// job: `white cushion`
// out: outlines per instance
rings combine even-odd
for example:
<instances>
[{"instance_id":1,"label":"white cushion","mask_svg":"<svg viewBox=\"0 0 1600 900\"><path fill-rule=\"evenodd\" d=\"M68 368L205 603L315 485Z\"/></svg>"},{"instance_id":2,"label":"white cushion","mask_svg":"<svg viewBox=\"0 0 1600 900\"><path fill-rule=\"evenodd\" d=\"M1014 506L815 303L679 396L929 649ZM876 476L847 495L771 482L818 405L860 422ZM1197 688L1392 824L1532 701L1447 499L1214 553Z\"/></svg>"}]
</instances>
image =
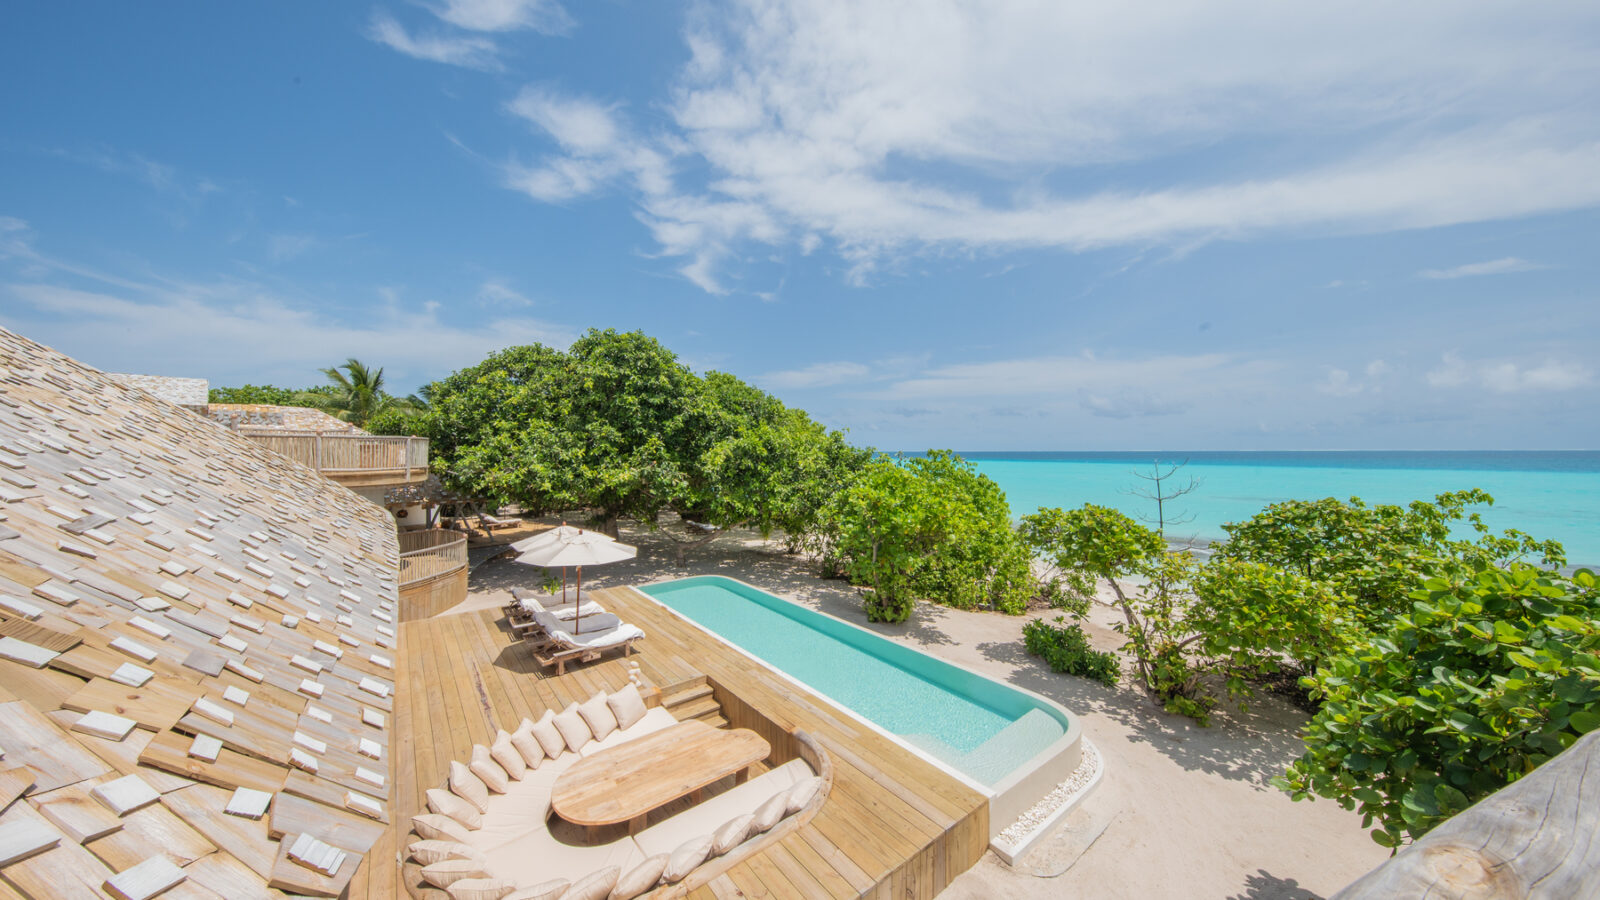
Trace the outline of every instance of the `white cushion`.
<instances>
[{"instance_id":1,"label":"white cushion","mask_svg":"<svg viewBox=\"0 0 1600 900\"><path fill-rule=\"evenodd\" d=\"M441 840L465 843L471 840L471 830L449 816L436 813L429 813L413 816L412 821L415 832L426 840Z\"/></svg>"},{"instance_id":2,"label":"white cushion","mask_svg":"<svg viewBox=\"0 0 1600 900\"><path fill-rule=\"evenodd\" d=\"M665 853L650 857L621 876L608 896L608 900L631 900L657 886L669 858Z\"/></svg>"},{"instance_id":3,"label":"white cushion","mask_svg":"<svg viewBox=\"0 0 1600 900\"><path fill-rule=\"evenodd\" d=\"M486 851L484 855L488 871L494 876L525 886L556 878L565 878L575 881L605 867L616 867L617 875L636 866L646 858L633 840L625 836L604 845L586 846L565 843L545 827L540 827Z\"/></svg>"},{"instance_id":4,"label":"white cushion","mask_svg":"<svg viewBox=\"0 0 1600 900\"><path fill-rule=\"evenodd\" d=\"M511 734L511 743L522 757L527 767L536 769L546 757L542 746L533 734L533 722L525 717L518 729Z\"/></svg>"},{"instance_id":5,"label":"white cushion","mask_svg":"<svg viewBox=\"0 0 1600 900\"><path fill-rule=\"evenodd\" d=\"M502 900L560 900L565 894L571 883L568 879L561 878L547 881L529 888L525 888L507 896Z\"/></svg>"},{"instance_id":6,"label":"white cushion","mask_svg":"<svg viewBox=\"0 0 1600 900\"><path fill-rule=\"evenodd\" d=\"M550 810L550 798L554 784L562 774L580 759L576 754L565 754L562 760L548 762L538 770L530 770L522 781L510 783L507 794L493 796L488 813L483 816L483 826L474 833L473 848L483 851L520 839L536 830L549 830L546 823ZM508 873L492 869L490 874L523 883L527 880ZM557 872L543 876L549 878L562 873Z\"/></svg>"},{"instance_id":7,"label":"white cushion","mask_svg":"<svg viewBox=\"0 0 1600 900\"><path fill-rule=\"evenodd\" d=\"M605 740L592 742L586 745L580 753L585 757L633 739L676 725L677 721L669 711L658 707L649 710L647 715L628 729L614 731Z\"/></svg>"},{"instance_id":8,"label":"white cushion","mask_svg":"<svg viewBox=\"0 0 1600 900\"><path fill-rule=\"evenodd\" d=\"M743 813L752 813L776 791L790 787L803 778L811 776L812 770L802 759L795 759L689 808L640 832L635 839L645 854L671 852L691 836L709 833L733 816Z\"/></svg>"},{"instance_id":9,"label":"white cushion","mask_svg":"<svg viewBox=\"0 0 1600 900\"><path fill-rule=\"evenodd\" d=\"M483 870L481 860L470 858L446 859L424 866L421 871L422 878L434 887L446 888L457 881L468 878L484 878L488 876Z\"/></svg>"},{"instance_id":10,"label":"white cushion","mask_svg":"<svg viewBox=\"0 0 1600 900\"><path fill-rule=\"evenodd\" d=\"M750 834L753 818L752 814L743 814L735 817L722 825L712 835L713 847L713 853L720 856L729 852L745 840Z\"/></svg>"},{"instance_id":11,"label":"white cushion","mask_svg":"<svg viewBox=\"0 0 1600 900\"><path fill-rule=\"evenodd\" d=\"M457 761L451 761L448 785L450 792L472 804L480 813L487 810L488 800L488 791L482 780L465 765Z\"/></svg>"},{"instance_id":12,"label":"white cushion","mask_svg":"<svg viewBox=\"0 0 1600 900\"><path fill-rule=\"evenodd\" d=\"M489 790L499 794L506 793L509 779L505 771L493 758L488 748L482 745L474 745L469 768L472 774L476 775Z\"/></svg>"},{"instance_id":13,"label":"white cushion","mask_svg":"<svg viewBox=\"0 0 1600 900\"><path fill-rule=\"evenodd\" d=\"M465 844L456 841L433 839L426 839L414 842L408 846L408 854L414 860L424 866L445 860L458 859L471 859L476 856L475 852Z\"/></svg>"},{"instance_id":14,"label":"white cushion","mask_svg":"<svg viewBox=\"0 0 1600 900\"><path fill-rule=\"evenodd\" d=\"M752 833L764 833L776 825L785 816L789 790L779 791L758 807L753 815L752 828Z\"/></svg>"},{"instance_id":15,"label":"white cushion","mask_svg":"<svg viewBox=\"0 0 1600 900\"><path fill-rule=\"evenodd\" d=\"M502 730L497 732L495 739L490 747L490 755L512 780L522 780L527 769L527 764L520 752L512 744L510 734Z\"/></svg>"},{"instance_id":16,"label":"white cushion","mask_svg":"<svg viewBox=\"0 0 1600 900\"><path fill-rule=\"evenodd\" d=\"M556 758L566 751L566 744L560 732L554 725L554 719L555 713L551 710L547 709L541 719L533 724L531 731L548 758Z\"/></svg>"},{"instance_id":17,"label":"white cushion","mask_svg":"<svg viewBox=\"0 0 1600 900\"><path fill-rule=\"evenodd\" d=\"M645 717L647 708L637 686L630 682L626 687L609 695L606 701L617 722L618 727L626 730Z\"/></svg>"},{"instance_id":18,"label":"white cushion","mask_svg":"<svg viewBox=\"0 0 1600 900\"><path fill-rule=\"evenodd\" d=\"M823 779L819 776L814 776L802 780L794 785L789 791L785 814L793 814L798 812L808 804L823 786Z\"/></svg>"},{"instance_id":19,"label":"white cushion","mask_svg":"<svg viewBox=\"0 0 1600 900\"><path fill-rule=\"evenodd\" d=\"M662 881L669 884L678 883L710 856L714 844L711 835L701 835L684 843L672 851L662 875Z\"/></svg>"},{"instance_id":20,"label":"white cushion","mask_svg":"<svg viewBox=\"0 0 1600 900\"><path fill-rule=\"evenodd\" d=\"M510 882L492 878L474 878L457 881L444 890L452 900L500 900L516 889L516 885Z\"/></svg>"},{"instance_id":21,"label":"white cushion","mask_svg":"<svg viewBox=\"0 0 1600 900\"><path fill-rule=\"evenodd\" d=\"M448 816L472 831L482 826L482 813L468 801L452 793L437 789L427 789L426 794L428 807L432 812Z\"/></svg>"},{"instance_id":22,"label":"white cushion","mask_svg":"<svg viewBox=\"0 0 1600 900\"><path fill-rule=\"evenodd\" d=\"M593 739L593 733L578 711L578 705L574 702L553 718L552 723L560 734L567 749L577 751Z\"/></svg>"},{"instance_id":23,"label":"white cushion","mask_svg":"<svg viewBox=\"0 0 1600 900\"><path fill-rule=\"evenodd\" d=\"M607 702L607 695L602 691L578 706L577 711L587 725L594 738L598 740L603 740L618 728L618 722Z\"/></svg>"},{"instance_id":24,"label":"white cushion","mask_svg":"<svg viewBox=\"0 0 1600 900\"><path fill-rule=\"evenodd\" d=\"M620 875L620 867L610 866L595 872L573 884L562 900L605 900L616 883Z\"/></svg>"}]
</instances>

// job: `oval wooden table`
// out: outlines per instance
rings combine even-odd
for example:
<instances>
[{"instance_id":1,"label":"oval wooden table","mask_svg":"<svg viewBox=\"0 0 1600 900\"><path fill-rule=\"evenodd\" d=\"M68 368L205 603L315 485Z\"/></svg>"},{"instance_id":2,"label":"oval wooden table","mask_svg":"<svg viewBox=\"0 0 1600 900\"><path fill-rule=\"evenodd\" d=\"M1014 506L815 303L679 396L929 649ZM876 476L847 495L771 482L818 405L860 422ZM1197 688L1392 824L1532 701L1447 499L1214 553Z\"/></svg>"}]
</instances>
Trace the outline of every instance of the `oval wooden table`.
<instances>
[{"instance_id":1,"label":"oval wooden table","mask_svg":"<svg viewBox=\"0 0 1600 900\"><path fill-rule=\"evenodd\" d=\"M718 730L702 722L690 720L607 749L580 760L556 779L552 789L551 808L565 820L592 829L628 821L630 835L643 829L648 812L687 795L698 795L704 787L733 774L741 784L749 778L749 767L771 755L770 743L749 729Z\"/></svg>"}]
</instances>

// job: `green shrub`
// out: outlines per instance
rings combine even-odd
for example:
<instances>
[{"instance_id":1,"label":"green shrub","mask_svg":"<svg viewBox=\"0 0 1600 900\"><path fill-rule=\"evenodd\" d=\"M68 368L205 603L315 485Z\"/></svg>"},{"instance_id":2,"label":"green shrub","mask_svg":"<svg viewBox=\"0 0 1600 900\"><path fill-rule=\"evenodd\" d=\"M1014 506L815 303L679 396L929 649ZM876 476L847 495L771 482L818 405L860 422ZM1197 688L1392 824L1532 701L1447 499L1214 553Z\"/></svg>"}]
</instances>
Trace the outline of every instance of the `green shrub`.
<instances>
[{"instance_id":1,"label":"green shrub","mask_svg":"<svg viewBox=\"0 0 1600 900\"><path fill-rule=\"evenodd\" d=\"M1120 662L1114 653L1092 649L1080 625L1049 624L1042 620L1033 620L1023 627L1026 649L1030 654L1041 657L1054 671L1084 677L1113 687L1120 676ZM1053 621L1064 624L1066 618L1059 616Z\"/></svg>"}]
</instances>

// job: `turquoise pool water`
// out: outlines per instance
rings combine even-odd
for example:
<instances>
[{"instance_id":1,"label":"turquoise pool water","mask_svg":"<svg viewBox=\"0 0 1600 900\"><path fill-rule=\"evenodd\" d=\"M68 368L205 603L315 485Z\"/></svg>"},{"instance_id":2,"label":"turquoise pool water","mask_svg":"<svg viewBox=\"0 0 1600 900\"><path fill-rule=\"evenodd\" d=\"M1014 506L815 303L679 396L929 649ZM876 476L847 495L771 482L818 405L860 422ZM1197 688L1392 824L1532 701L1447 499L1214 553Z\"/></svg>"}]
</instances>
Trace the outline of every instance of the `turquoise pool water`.
<instances>
[{"instance_id":1,"label":"turquoise pool water","mask_svg":"<svg viewBox=\"0 0 1600 900\"><path fill-rule=\"evenodd\" d=\"M642 587L644 593L814 690L982 784L994 786L1065 734L1069 724L1066 714L1035 697L729 578L702 576Z\"/></svg>"}]
</instances>

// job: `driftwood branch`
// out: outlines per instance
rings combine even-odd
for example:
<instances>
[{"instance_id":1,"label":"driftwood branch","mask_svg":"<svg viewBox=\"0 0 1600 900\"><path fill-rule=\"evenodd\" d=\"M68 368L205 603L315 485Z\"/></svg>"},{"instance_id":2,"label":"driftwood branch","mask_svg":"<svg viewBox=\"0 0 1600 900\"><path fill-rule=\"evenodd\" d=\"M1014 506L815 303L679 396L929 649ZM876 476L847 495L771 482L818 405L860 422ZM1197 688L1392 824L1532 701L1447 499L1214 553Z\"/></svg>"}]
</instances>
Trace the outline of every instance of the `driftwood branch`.
<instances>
[{"instance_id":1,"label":"driftwood branch","mask_svg":"<svg viewBox=\"0 0 1600 900\"><path fill-rule=\"evenodd\" d=\"M1600 897L1600 731L1588 733L1571 747L1525 777L1486 798L1442 824L1383 864L1334 896L1333 900L1370 900L1425 897L1440 900L1475 900L1491 898L1528 898L1534 900Z\"/></svg>"}]
</instances>

